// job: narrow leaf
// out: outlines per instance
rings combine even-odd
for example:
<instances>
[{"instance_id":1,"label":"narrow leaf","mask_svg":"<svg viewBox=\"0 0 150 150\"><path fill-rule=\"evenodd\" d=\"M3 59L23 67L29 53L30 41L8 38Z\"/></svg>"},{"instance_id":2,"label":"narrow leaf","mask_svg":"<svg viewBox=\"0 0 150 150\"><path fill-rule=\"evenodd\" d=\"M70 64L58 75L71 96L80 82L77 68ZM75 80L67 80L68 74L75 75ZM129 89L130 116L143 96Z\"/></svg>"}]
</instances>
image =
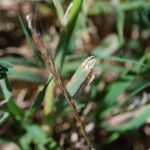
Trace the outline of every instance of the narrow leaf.
<instances>
[{"instance_id":1,"label":"narrow leaf","mask_svg":"<svg viewBox=\"0 0 150 150\"><path fill-rule=\"evenodd\" d=\"M79 90L83 84L90 75L92 72L94 66L96 62L96 59L92 56L88 58L81 64L81 65L75 73L68 84L67 85L67 90L68 92L72 97L75 96L75 95Z\"/></svg>"},{"instance_id":2,"label":"narrow leaf","mask_svg":"<svg viewBox=\"0 0 150 150\"><path fill-rule=\"evenodd\" d=\"M105 126L103 127L107 128L107 130L112 131L117 131L122 132L133 129L140 127L146 120L150 115L150 105L146 105L148 106L144 106L140 108L137 110L136 111L136 115L132 120L125 123L116 127L117 126L108 125L110 124L105 123L101 126Z\"/></svg>"},{"instance_id":3,"label":"narrow leaf","mask_svg":"<svg viewBox=\"0 0 150 150\"><path fill-rule=\"evenodd\" d=\"M2 112L2 115L0 115L0 124L1 124L9 117L9 113L7 112Z\"/></svg>"},{"instance_id":4,"label":"narrow leaf","mask_svg":"<svg viewBox=\"0 0 150 150\"><path fill-rule=\"evenodd\" d=\"M0 80L0 85L2 89L3 95L4 93L4 98L5 98L1 103L0 101L0 105L2 105L8 102L10 99L12 95L12 90L9 82L7 78L7 77L4 79Z\"/></svg>"},{"instance_id":5,"label":"narrow leaf","mask_svg":"<svg viewBox=\"0 0 150 150\"><path fill-rule=\"evenodd\" d=\"M32 51L32 53L33 53L35 58L38 60L39 60L40 64L41 65L45 64L44 63L42 59L38 50L33 46L32 39L26 27L25 28L25 24L21 16L19 14L18 16L19 22L25 35L27 41L29 46Z\"/></svg>"},{"instance_id":6,"label":"narrow leaf","mask_svg":"<svg viewBox=\"0 0 150 150\"><path fill-rule=\"evenodd\" d=\"M48 81L44 87L39 93L32 105L30 109L27 114L27 117L31 117L41 105L41 104L43 101L45 96L46 90L52 79L52 77L50 77Z\"/></svg>"},{"instance_id":7,"label":"narrow leaf","mask_svg":"<svg viewBox=\"0 0 150 150\"><path fill-rule=\"evenodd\" d=\"M58 18L61 24L63 25L63 21L64 13L60 0L53 0L54 6L55 6Z\"/></svg>"},{"instance_id":8,"label":"narrow leaf","mask_svg":"<svg viewBox=\"0 0 150 150\"><path fill-rule=\"evenodd\" d=\"M122 11L118 10L117 13L117 28L119 39L120 45L123 45L124 43L124 31L125 17L125 13Z\"/></svg>"},{"instance_id":9,"label":"narrow leaf","mask_svg":"<svg viewBox=\"0 0 150 150\"><path fill-rule=\"evenodd\" d=\"M71 39L72 35L77 19L83 3L83 0L73 0L73 4L70 11L69 10L68 18L66 25L62 30L60 37L60 39L58 45L56 49L56 60L55 58L56 65L58 69L59 70L60 70L64 59L64 56L68 47L69 43L69 42Z\"/></svg>"}]
</instances>

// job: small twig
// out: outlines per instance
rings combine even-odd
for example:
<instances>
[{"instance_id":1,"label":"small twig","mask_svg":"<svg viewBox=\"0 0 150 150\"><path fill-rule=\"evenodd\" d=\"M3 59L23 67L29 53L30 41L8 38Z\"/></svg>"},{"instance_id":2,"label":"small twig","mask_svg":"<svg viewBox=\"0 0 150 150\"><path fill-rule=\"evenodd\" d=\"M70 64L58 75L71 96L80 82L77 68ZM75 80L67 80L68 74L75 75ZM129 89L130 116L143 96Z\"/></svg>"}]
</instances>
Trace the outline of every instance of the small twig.
<instances>
[{"instance_id":1,"label":"small twig","mask_svg":"<svg viewBox=\"0 0 150 150\"><path fill-rule=\"evenodd\" d=\"M78 123L79 123L82 133L90 148L93 149L92 146L91 141L87 134L85 130L85 126L81 119L80 118L80 117L77 111L76 106L74 101L67 91L64 85L60 75L56 68L52 55L51 51L45 47L41 39L40 34L38 34L34 28L32 26L32 16L31 14L26 17L28 24L28 26L31 31L32 37L34 41L36 46L40 52L42 57L45 61L47 65L49 70L53 76L57 84L62 91L67 101L69 106L72 108L73 112L73 114ZM87 64L86 66L88 67Z\"/></svg>"}]
</instances>

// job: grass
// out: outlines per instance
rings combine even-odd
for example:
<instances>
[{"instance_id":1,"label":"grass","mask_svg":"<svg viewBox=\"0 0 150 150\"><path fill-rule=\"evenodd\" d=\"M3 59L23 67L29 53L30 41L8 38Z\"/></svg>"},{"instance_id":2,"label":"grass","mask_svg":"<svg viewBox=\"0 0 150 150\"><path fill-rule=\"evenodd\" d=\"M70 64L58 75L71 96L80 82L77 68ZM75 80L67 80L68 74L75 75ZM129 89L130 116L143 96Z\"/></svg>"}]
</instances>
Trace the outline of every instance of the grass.
<instances>
[{"instance_id":1,"label":"grass","mask_svg":"<svg viewBox=\"0 0 150 150\"><path fill-rule=\"evenodd\" d=\"M54 0L51 2L39 3L37 9L37 13L42 15L42 11L41 7L49 10L50 14L46 14L46 19L50 16L54 16L55 23L51 22L54 28L59 28L56 34L49 35L49 39L53 39L55 35L58 39L54 47L44 41L45 33L41 34L34 26L31 16L28 17L26 22L24 15L16 16L26 40L30 51L31 57L9 56L5 55L0 58L0 124L2 132L2 136L0 139L0 146L12 142L16 143L21 149L26 150L35 149L40 150L77 148L77 144L81 145L80 150L84 147L87 149L114 149L111 145L114 141L118 142L117 148L121 148L119 141L122 137L129 138L133 132L136 133L134 138L127 145L134 145L133 141L139 133L139 129L143 129L150 115L149 110L149 69L150 65L149 60L149 46L147 42L149 35L149 30L150 20L149 22L150 4L145 0L126 0L114 5L110 0L92 1L75 0L71 1L60 0ZM74 133L78 137L75 143L72 139ZM94 125L92 129L88 132L88 124ZM24 91L27 91L26 95L20 94ZM9 131L13 136L9 137ZM145 145L144 139L141 144ZM47 20L48 27L51 26ZM141 96L144 92L146 96ZM23 104L19 105L18 101ZM27 103L27 107L23 106Z\"/></svg>"}]
</instances>

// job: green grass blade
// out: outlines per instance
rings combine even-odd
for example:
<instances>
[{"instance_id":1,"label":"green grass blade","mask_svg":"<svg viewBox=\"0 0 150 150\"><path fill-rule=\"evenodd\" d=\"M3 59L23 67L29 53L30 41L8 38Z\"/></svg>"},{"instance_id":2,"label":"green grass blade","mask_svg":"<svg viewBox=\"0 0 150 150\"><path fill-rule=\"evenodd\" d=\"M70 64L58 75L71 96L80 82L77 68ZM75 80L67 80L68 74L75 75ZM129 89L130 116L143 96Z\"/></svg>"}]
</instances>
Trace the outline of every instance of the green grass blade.
<instances>
[{"instance_id":1,"label":"green grass blade","mask_svg":"<svg viewBox=\"0 0 150 150\"><path fill-rule=\"evenodd\" d=\"M23 122L21 121L23 121L23 117L24 117L23 113L19 107L15 104L11 98L12 96L12 90L9 82L7 78L6 78L2 80L0 80L0 84L5 98L3 102L2 100L2 104L6 103L7 104L8 112L14 116L16 120Z\"/></svg>"},{"instance_id":2,"label":"green grass blade","mask_svg":"<svg viewBox=\"0 0 150 150\"><path fill-rule=\"evenodd\" d=\"M92 57L90 57L86 59L81 65L78 69L73 76L71 80L67 85L66 87L68 92L70 95L70 96L74 97L81 87L86 80L90 75L94 66L96 62L96 59Z\"/></svg>"},{"instance_id":3,"label":"green grass blade","mask_svg":"<svg viewBox=\"0 0 150 150\"><path fill-rule=\"evenodd\" d=\"M123 92L126 92L124 91L128 88L135 78L135 75L130 75L126 73L125 73L123 77L119 80L121 81L116 82L113 84L112 84L108 87L108 91L104 99L104 102L106 106L108 106L112 105ZM132 67L132 70L138 73L141 67L145 60L145 56L143 56L139 61L139 62Z\"/></svg>"},{"instance_id":4,"label":"green grass blade","mask_svg":"<svg viewBox=\"0 0 150 150\"><path fill-rule=\"evenodd\" d=\"M60 149L56 142L50 137L47 136L49 135L45 134L47 133L43 131L40 126L32 124L33 125L29 125L25 127L26 129L26 134L20 139L20 143L23 150L26 150L30 148L30 144L31 144L33 140L35 143L35 149L39 149L39 150L41 149L45 150L43 149L59 150L60 150Z\"/></svg>"},{"instance_id":5,"label":"green grass blade","mask_svg":"<svg viewBox=\"0 0 150 150\"><path fill-rule=\"evenodd\" d=\"M125 17L125 13L122 11L118 10L117 13L117 28L119 39L120 45L123 45L124 43L124 31Z\"/></svg>"},{"instance_id":6,"label":"green grass blade","mask_svg":"<svg viewBox=\"0 0 150 150\"><path fill-rule=\"evenodd\" d=\"M111 34L109 35L105 38L104 39L97 47L93 49L92 54L98 57L99 58L106 57L106 58L114 53L119 50L120 46L118 38L119 37L115 34Z\"/></svg>"},{"instance_id":7,"label":"green grass blade","mask_svg":"<svg viewBox=\"0 0 150 150\"><path fill-rule=\"evenodd\" d=\"M124 11L138 9L144 7L142 8L146 7L150 7L150 3L149 2L141 1L134 1L130 2L125 2L120 4L117 8L118 9Z\"/></svg>"},{"instance_id":8,"label":"green grass blade","mask_svg":"<svg viewBox=\"0 0 150 150\"><path fill-rule=\"evenodd\" d=\"M125 58L123 58L115 56L105 56L107 57L103 56L105 57L97 55L96 54L97 58L97 59L104 60L109 60L122 63L132 63L136 65L137 63L138 65L138 61L133 59ZM142 63L144 64L140 64L144 67L147 67L146 64Z\"/></svg>"},{"instance_id":9,"label":"green grass blade","mask_svg":"<svg viewBox=\"0 0 150 150\"><path fill-rule=\"evenodd\" d=\"M123 105L124 104L130 99L134 96L135 96L140 92L146 88L150 86L150 83L147 83L143 85L135 90L120 102L118 102L118 103L113 105L101 113L101 116L104 117L109 116L112 112L113 111L117 109Z\"/></svg>"},{"instance_id":10,"label":"green grass blade","mask_svg":"<svg viewBox=\"0 0 150 150\"><path fill-rule=\"evenodd\" d=\"M8 80L7 77L4 79L0 80L0 84L2 91L4 95L4 99L5 98L0 104L2 105L6 103L11 99L12 93L12 89Z\"/></svg>"},{"instance_id":11,"label":"green grass blade","mask_svg":"<svg viewBox=\"0 0 150 150\"><path fill-rule=\"evenodd\" d=\"M135 1L121 2L120 5L118 5L114 7L113 8L111 4L110 6L110 3L106 1L107 2L103 1L94 1L93 5L91 7L88 11L88 15L95 16L95 15L106 14L112 14L118 11L118 10L125 11L129 11L138 9L143 8L148 8L150 7L150 3L149 2L141 1Z\"/></svg>"},{"instance_id":12,"label":"green grass blade","mask_svg":"<svg viewBox=\"0 0 150 150\"><path fill-rule=\"evenodd\" d=\"M44 61L42 59L38 50L33 46L32 39L26 27L25 28L25 24L21 16L19 14L18 16L19 22L25 35L27 42L30 48L31 49L34 56L38 61L38 63L41 63L39 64L43 66L44 65Z\"/></svg>"},{"instance_id":13,"label":"green grass blade","mask_svg":"<svg viewBox=\"0 0 150 150\"><path fill-rule=\"evenodd\" d=\"M24 58L12 56L8 56L0 58L0 61L5 62L11 62L11 64L16 65L20 65L32 67L39 67L38 64L31 60Z\"/></svg>"},{"instance_id":14,"label":"green grass blade","mask_svg":"<svg viewBox=\"0 0 150 150\"><path fill-rule=\"evenodd\" d=\"M46 116L50 115L53 111L55 107L55 98L56 100L55 95L55 89L56 85L55 84L55 80L52 80L50 84L49 84L45 93L44 102L44 111L43 109L44 113L45 117Z\"/></svg>"},{"instance_id":15,"label":"green grass blade","mask_svg":"<svg viewBox=\"0 0 150 150\"><path fill-rule=\"evenodd\" d=\"M6 71L6 75L4 79L0 80L0 85L5 99L0 103L0 105L2 105L6 103L8 108L8 112L14 115L15 118L20 121L21 120L23 119L23 114L22 112L11 99L12 95L12 90L11 86L7 77L7 75L11 75L12 74L12 70L13 66L9 63L4 62L0 62L0 64L3 70L4 67L6 69L3 71ZM5 114L4 118L6 116Z\"/></svg>"},{"instance_id":16,"label":"green grass blade","mask_svg":"<svg viewBox=\"0 0 150 150\"><path fill-rule=\"evenodd\" d=\"M7 76L14 73L14 69L12 64L8 62L4 61L3 62L0 58L0 79L3 79L7 77L5 76Z\"/></svg>"},{"instance_id":17,"label":"green grass blade","mask_svg":"<svg viewBox=\"0 0 150 150\"><path fill-rule=\"evenodd\" d=\"M69 43L71 39L72 35L77 19L83 3L83 0L74 0L73 3L73 4L70 11L68 15L68 17L66 21L66 26L64 27L60 36L60 39L58 45L56 49L56 58L55 60L57 68L60 70L61 67L64 59L64 56L68 47Z\"/></svg>"},{"instance_id":18,"label":"green grass blade","mask_svg":"<svg viewBox=\"0 0 150 150\"><path fill-rule=\"evenodd\" d=\"M23 81L31 82L39 84L45 84L46 82L46 78L45 78L41 75L35 73L29 72L16 72L17 74L10 75L9 78L12 79Z\"/></svg>"},{"instance_id":19,"label":"green grass blade","mask_svg":"<svg viewBox=\"0 0 150 150\"><path fill-rule=\"evenodd\" d=\"M125 123L116 127L117 126L112 126L106 123L105 122L102 126L106 128L106 129L110 131L114 131L125 132L125 131L135 129L141 126L146 120L150 115L150 105L146 105L148 106L144 106L140 108L137 110L136 111L136 115L132 120Z\"/></svg>"},{"instance_id":20,"label":"green grass blade","mask_svg":"<svg viewBox=\"0 0 150 150\"><path fill-rule=\"evenodd\" d=\"M7 103L8 112L15 118L15 119L21 123L25 122L24 121L24 114L22 110L16 105L12 99Z\"/></svg>"},{"instance_id":21,"label":"green grass blade","mask_svg":"<svg viewBox=\"0 0 150 150\"><path fill-rule=\"evenodd\" d=\"M9 75L8 77L11 79L13 79L23 81L31 82L39 84L45 84L47 79L46 77L43 77L43 75L35 72L35 73L31 71L27 70L21 71L17 70L19 71L15 70L14 73Z\"/></svg>"},{"instance_id":22,"label":"green grass blade","mask_svg":"<svg viewBox=\"0 0 150 150\"><path fill-rule=\"evenodd\" d=\"M62 25L63 25L63 21L64 13L60 0L53 0L54 6L55 6L57 15L59 20Z\"/></svg>"},{"instance_id":23,"label":"green grass blade","mask_svg":"<svg viewBox=\"0 0 150 150\"><path fill-rule=\"evenodd\" d=\"M0 124L1 124L9 117L9 113L7 112L2 112L2 115L0 115Z\"/></svg>"},{"instance_id":24,"label":"green grass blade","mask_svg":"<svg viewBox=\"0 0 150 150\"><path fill-rule=\"evenodd\" d=\"M50 83L52 79L52 77L50 77L50 78L42 90L40 91L32 105L30 109L27 113L27 118L32 116L41 105L42 101L43 102L47 88Z\"/></svg>"},{"instance_id":25,"label":"green grass blade","mask_svg":"<svg viewBox=\"0 0 150 150\"><path fill-rule=\"evenodd\" d=\"M114 83L110 86L108 88L108 92L104 99L105 104L108 106L112 105L117 98L127 89L132 82L134 78L133 76L128 76L128 78L126 79L124 79L120 81Z\"/></svg>"},{"instance_id":26,"label":"green grass blade","mask_svg":"<svg viewBox=\"0 0 150 150\"><path fill-rule=\"evenodd\" d=\"M69 15L68 18L66 27L68 31L68 36L67 41L68 43L70 39L75 25L80 11L82 7L83 1L84 0L74 0L73 2L73 6L72 7Z\"/></svg>"}]
</instances>

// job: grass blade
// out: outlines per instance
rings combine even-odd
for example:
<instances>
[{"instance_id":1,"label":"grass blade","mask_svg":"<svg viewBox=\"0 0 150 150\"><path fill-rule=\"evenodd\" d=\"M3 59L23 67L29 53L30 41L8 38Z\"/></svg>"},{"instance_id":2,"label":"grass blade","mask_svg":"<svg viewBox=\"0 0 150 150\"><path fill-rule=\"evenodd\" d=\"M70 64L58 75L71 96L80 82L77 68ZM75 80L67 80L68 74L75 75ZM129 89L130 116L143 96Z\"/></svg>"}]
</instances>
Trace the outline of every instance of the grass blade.
<instances>
[{"instance_id":1,"label":"grass blade","mask_svg":"<svg viewBox=\"0 0 150 150\"><path fill-rule=\"evenodd\" d=\"M25 122L24 121L24 114L22 110L16 105L12 99L7 103L8 110L10 114L12 114L15 119L21 123Z\"/></svg>"},{"instance_id":2,"label":"grass blade","mask_svg":"<svg viewBox=\"0 0 150 150\"><path fill-rule=\"evenodd\" d=\"M11 86L7 77L7 75L11 75L12 74L13 66L9 63L4 62L0 62L1 68L3 69L1 69L5 75L3 79L1 80L0 81L0 85L5 99L1 102L0 101L0 106L5 105L3 104L7 104L8 109L8 113L9 111L16 119L16 120L20 120L20 122L23 118L23 113L16 105L11 99L12 95L12 90ZM6 111L3 115L3 119L4 119L9 116L8 115L8 114Z\"/></svg>"},{"instance_id":3,"label":"grass blade","mask_svg":"<svg viewBox=\"0 0 150 150\"><path fill-rule=\"evenodd\" d=\"M80 11L83 3L83 0L74 0L73 3L73 4L70 11L68 15L68 19L66 21L66 26L64 27L60 36L60 38L56 51L56 58L55 60L57 68L60 70L60 69L62 65L63 59L64 61L64 56L66 52L67 48L69 44L69 42L71 39L71 38L75 25Z\"/></svg>"},{"instance_id":4,"label":"grass blade","mask_svg":"<svg viewBox=\"0 0 150 150\"><path fill-rule=\"evenodd\" d=\"M55 6L57 15L59 20L61 24L62 25L63 25L63 21L64 13L60 0L53 0L54 6Z\"/></svg>"},{"instance_id":5,"label":"grass blade","mask_svg":"<svg viewBox=\"0 0 150 150\"><path fill-rule=\"evenodd\" d=\"M135 90L120 102L111 106L111 107L107 109L101 113L101 115L104 119L107 115L108 117L112 112L120 107L124 104L130 99L134 96L135 96L140 92L146 88L150 86L150 83L147 83L143 85Z\"/></svg>"},{"instance_id":6,"label":"grass blade","mask_svg":"<svg viewBox=\"0 0 150 150\"><path fill-rule=\"evenodd\" d=\"M47 79L48 78L44 76L44 74L39 70L41 69L38 69L34 67L34 68L22 66L17 66L17 65L13 68L15 68L15 71L7 77L11 78L9 79L12 79L24 81L31 82L39 84L45 84Z\"/></svg>"},{"instance_id":7,"label":"grass blade","mask_svg":"<svg viewBox=\"0 0 150 150\"><path fill-rule=\"evenodd\" d=\"M99 58L101 58L106 57L106 58L116 52L120 47L119 40L118 41L118 36L115 34L111 34L109 35L105 38L104 39L100 44L100 45L97 46L92 52L92 54L98 57Z\"/></svg>"},{"instance_id":8,"label":"grass blade","mask_svg":"<svg viewBox=\"0 0 150 150\"><path fill-rule=\"evenodd\" d=\"M25 26L24 22L21 16L20 15L18 16L19 22L20 24L24 33L29 46L32 51L32 52L34 56L38 61L39 62L41 63L39 64L43 66L44 65L44 61L42 59L38 50L33 46L32 39L26 27Z\"/></svg>"},{"instance_id":9,"label":"grass blade","mask_svg":"<svg viewBox=\"0 0 150 150\"><path fill-rule=\"evenodd\" d=\"M94 66L96 62L96 59L91 56L92 57L87 58L81 65L78 69L73 76L71 80L67 85L66 87L68 92L70 95L70 96L74 97L79 90L83 84L91 74Z\"/></svg>"},{"instance_id":10,"label":"grass blade","mask_svg":"<svg viewBox=\"0 0 150 150\"><path fill-rule=\"evenodd\" d=\"M52 79L52 77L50 77L50 78L44 87L39 93L32 105L29 111L28 111L26 116L27 118L32 116L40 106L43 101L45 96L46 90Z\"/></svg>"},{"instance_id":11,"label":"grass blade","mask_svg":"<svg viewBox=\"0 0 150 150\"><path fill-rule=\"evenodd\" d=\"M9 117L9 113L7 112L2 112L2 115L0 115L0 124L1 124Z\"/></svg>"},{"instance_id":12,"label":"grass blade","mask_svg":"<svg viewBox=\"0 0 150 150\"><path fill-rule=\"evenodd\" d=\"M117 13L117 28L119 39L119 40L121 47L124 43L124 31L125 17L125 13L122 11L118 10Z\"/></svg>"},{"instance_id":13,"label":"grass blade","mask_svg":"<svg viewBox=\"0 0 150 150\"><path fill-rule=\"evenodd\" d=\"M26 129L26 134L23 136L22 137L20 140L20 144L23 150L25 150L30 149L30 145L32 142L33 140L35 143L35 149L43 150L46 149L56 150L60 150L60 149L56 142L50 137L47 136L49 135L45 134L47 133L43 131L40 126L32 124L33 125L29 125L25 127Z\"/></svg>"},{"instance_id":14,"label":"grass blade","mask_svg":"<svg viewBox=\"0 0 150 150\"><path fill-rule=\"evenodd\" d=\"M106 123L105 122L102 126L106 128L108 129L106 130L112 131L116 131L123 132L128 130L135 129L141 126L146 120L150 115L150 105L146 105L148 106L144 106L133 112L133 113L137 114L136 115L132 120L127 122L122 125L116 126L118 127L110 125Z\"/></svg>"},{"instance_id":15,"label":"grass blade","mask_svg":"<svg viewBox=\"0 0 150 150\"><path fill-rule=\"evenodd\" d=\"M104 99L105 105L108 106L112 105L119 96L128 88L133 81L135 77L135 75L131 75L127 74L127 71L122 78L121 77L120 81L116 82L108 87L109 89L108 93L107 94ZM143 56L139 61L138 63L133 66L132 70L138 73L141 67L145 60L145 56Z\"/></svg>"},{"instance_id":16,"label":"grass blade","mask_svg":"<svg viewBox=\"0 0 150 150\"><path fill-rule=\"evenodd\" d=\"M2 91L4 95L5 99L0 103L1 106L6 103L11 99L12 94L12 90L9 82L7 78L8 77L4 78L6 79L0 80L0 85L2 89Z\"/></svg>"},{"instance_id":17,"label":"grass blade","mask_svg":"<svg viewBox=\"0 0 150 150\"><path fill-rule=\"evenodd\" d=\"M14 116L16 120L20 121L22 122L24 117L23 113L19 107L15 104L11 98L12 94L12 90L9 82L7 78L8 77L4 78L6 79L0 80L0 84L5 98L5 100L1 102L2 106L5 102L6 103L8 108L8 112Z\"/></svg>"},{"instance_id":18,"label":"grass blade","mask_svg":"<svg viewBox=\"0 0 150 150\"><path fill-rule=\"evenodd\" d=\"M7 57L0 58L0 61L5 62L11 62L11 64L16 65L20 65L32 67L39 67L38 64L37 65L34 61L24 58L23 58L12 56L5 56Z\"/></svg>"}]
</instances>

